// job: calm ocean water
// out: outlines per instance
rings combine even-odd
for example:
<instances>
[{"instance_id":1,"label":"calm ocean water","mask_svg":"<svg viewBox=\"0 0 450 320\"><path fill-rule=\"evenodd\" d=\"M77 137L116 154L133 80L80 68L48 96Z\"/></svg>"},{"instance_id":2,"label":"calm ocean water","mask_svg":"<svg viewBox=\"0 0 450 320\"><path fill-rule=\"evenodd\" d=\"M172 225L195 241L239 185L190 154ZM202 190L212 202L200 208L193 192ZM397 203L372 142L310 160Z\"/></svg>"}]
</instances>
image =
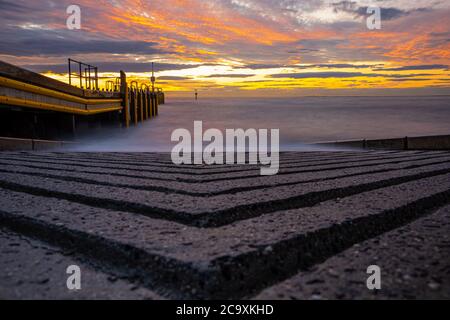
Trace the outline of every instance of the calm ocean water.
<instances>
[{"instance_id":1,"label":"calm ocean water","mask_svg":"<svg viewBox=\"0 0 450 320\"><path fill-rule=\"evenodd\" d=\"M169 151L176 143L170 141L171 132L177 128L185 128L193 132L193 121L202 119L204 131L208 128L217 128L221 130L228 128L280 129L280 150L300 150L308 148L305 143L335 140L385 138L428 135L450 134L450 97L312 97L272 99L268 98L224 99L202 99L197 101L182 99L171 99L169 94L166 105L160 106L159 117L140 124L127 130L115 129L107 130L84 138L77 150L84 151Z\"/></svg>"}]
</instances>

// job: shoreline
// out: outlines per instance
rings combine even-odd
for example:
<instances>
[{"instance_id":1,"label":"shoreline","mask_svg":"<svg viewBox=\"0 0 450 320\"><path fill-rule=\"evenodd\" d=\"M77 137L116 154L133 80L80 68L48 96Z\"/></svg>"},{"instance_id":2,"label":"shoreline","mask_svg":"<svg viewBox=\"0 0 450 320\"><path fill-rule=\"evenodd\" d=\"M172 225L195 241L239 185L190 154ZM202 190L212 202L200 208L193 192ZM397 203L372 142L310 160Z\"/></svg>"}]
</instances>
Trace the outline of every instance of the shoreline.
<instances>
[{"instance_id":1,"label":"shoreline","mask_svg":"<svg viewBox=\"0 0 450 320\"><path fill-rule=\"evenodd\" d=\"M335 148L345 148L369 150L375 150L379 149L384 150L450 150L450 135L432 135L428 136L417 136L397 138L373 139L357 139L347 140L323 141L304 144L307 146L315 147L319 146ZM0 137L0 151L33 151L64 150L80 144L82 142L74 141L32 139L8 137ZM284 150L280 149L280 151L293 151L291 150Z\"/></svg>"}]
</instances>

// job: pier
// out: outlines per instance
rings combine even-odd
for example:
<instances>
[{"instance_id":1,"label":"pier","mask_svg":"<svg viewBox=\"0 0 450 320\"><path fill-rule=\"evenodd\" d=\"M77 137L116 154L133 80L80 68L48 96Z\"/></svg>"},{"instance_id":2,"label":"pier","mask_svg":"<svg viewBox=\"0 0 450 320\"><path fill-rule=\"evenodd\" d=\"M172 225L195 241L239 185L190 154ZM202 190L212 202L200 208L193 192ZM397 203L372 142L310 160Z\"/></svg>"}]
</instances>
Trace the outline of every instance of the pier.
<instances>
[{"instance_id":1,"label":"pier","mask_svg":"<svg viewBox=\"0 0 450 320\"><path fill-rule=\"evenodd\" d=\"M125 71L120 71L120 77L106 82L107 88L99 89L98 82L98 70L93 71L93 75L83 76L81 65L78 73L79 83L78 87L32 72L4 62L0 61L0 136L29 139L72 140L78 136L106 126L127 128L131 125L137 125L158 115L159 105L164 104L165 96L161 88L152 88L151 84L128 81ZM69 60L69 75L74 73L70 68L72 61ZM94 67L88 66L89 74Z\"/></svg>"}]
</instances>

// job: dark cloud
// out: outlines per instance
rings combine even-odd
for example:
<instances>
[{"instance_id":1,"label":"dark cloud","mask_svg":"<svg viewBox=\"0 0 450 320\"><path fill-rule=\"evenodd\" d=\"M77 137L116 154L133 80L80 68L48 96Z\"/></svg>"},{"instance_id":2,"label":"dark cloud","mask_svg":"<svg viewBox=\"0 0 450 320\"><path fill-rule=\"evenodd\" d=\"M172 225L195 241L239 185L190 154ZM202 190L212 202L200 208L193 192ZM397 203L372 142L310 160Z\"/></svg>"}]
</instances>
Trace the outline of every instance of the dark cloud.
<instances>
[{"instance_id":1,"label":"dark cloud","mask_svg":"<svg viewBox=\"0 0 450 320\"><path fill-rule=\"evenodd\" d=\"M356 16L365 17L369 15L367 12L368 6L360 6L354 1L349 1L345 0L332 4L335 12L345 11L344 12L352 13ZM382 20L391 20L396 19L400 17L408 15L412 13L428 11L430 9L424 8L420 8L407 11L391 7L384 7L386 8L380 7Z\"/></svg>"},{"instance_id":2,"label":"dark cloud","mask_svg":"<svg viewBox=\"0 0 450 320\"><path fill-rule=\"evenodd\" d=\"M405 71L424 70L446 70L450 69L448 65L435 64L433 65L421 65L409 66L405 66L394 68L377 68L373 70L380 71Z\"/></svg>"},{"instance_id":3,"label":"dark cloud","mask_svg":"<svg viewBox=\"0 0 450 320\"><path fill-rule=\"evenodd\" d=\"M302 66L299 68L320 68L339 69L348 68L361 69L370 68L378 65L371 65L365 64L361 65L347 64L313 64L309 65Z\"/></svg>"},{"instance_id":4,"label":"dark cloud","mask_svg":"<svg viewBox=\"0 0 450 320\"><path fill-rule=\"evenodd\" d=\"M391 8L380 8L381 10L381 19L384 20L392 20L409 14L410 12L399 10L401 9ZM357 9L357 14L364 17L368 15L367 11L368 7L361 7Z\"/></svg>"},{"instance_id":5,"label":"dark cloud","mask_svg":"<svg viewBox=\"0 0 450 320\"><path fill-rule=\"evenodd\" d=\"M432 32L428 34L433 37L443 38L442 37L447 38L447 40L450 40L450 32Z\"/></svg>"},{"instance_id":6,"label":"dark cloud","mask_svg":"<svg viewBox=\"0 0 450 320\"><path fill-rule=\"evenodd\" d=\"M346 61L358 61L379 60L377 55L372 54L366 50L357 50L351 49L351 44L349 38L343 38L335 38L307 39L298 41L294 45L301 48L305 48L310 50L310 52L299 53L299 56L302 62L306 63L315 64L326 63L333 60ZM343 35L349 31L349 27L342 30ZM317 52L311 51L316 50Z\"/></svg>"},{"instance_id":7,"label":"dark cloud","mask_svg":"<svg viewBox=\"0 0 450 320\"><path fill-rule=\"evenodd\" d=\"M398 78L407 78L419 76L429 76L433 74L402 75L392 74L366 73L358 72L305 72L303 73L294 73L274 74L270 76L273 78L285 78L296 79L319 78L343 78L366 77L377 77Z\"/></svg>"},{"instance_id":8,"label":"dark cloud","mask_svg":"<svg viewBox=\"0 0 450 320\"><path fill-rule=\"evenodd\" d=\"M229 78L241 78L250 77L254 75L252 74L212 74L205 77L212 78L226 77Z\"/></svg>"},{"instance_id":9,"label":"dark cloud","mask_svg":"<svg viewBox=\"0 0 450 320\"><path fill-rule=\"evenodd\" d=\"M306 72L304 73L297 73L279 74L275 74L270 76L273 78L288 78L295 79L316 78L347 78L351 77L374 76L382 76L380 75L368 75L363 73L357 72Z\"/></svg>"},{"instance_id":10,"label":"dark cloud","mask_svg":"<svg viewBox=\"0 0 450 320\"><path fill-rule=\"evenodd\" d=\"M303 48L305 47L310 50L319 50L325 47L325 48L334 47L339 45L343 45L346 43L348 43L348 39L305 39L297 42L297 44L302 46Z\"/></svg>"},{"instance_id":11,"label":"dark cloud","mask_svg":"<svg viewBox=\"0 0 450 320\"><path fill-rule=\"evenodd\" d=\"M435 75L433 74L426 73L423 73L419 74L411 74L407 75L397 74L390 74L386 75L380 74L380 76L383 76L389 78L398 78L396 79L403 78L410 78L419 76L422 77L427 77Z\"/></svg>"},{"instance_id":12,"label":"dark cloud","mask_svg":"<svg viewBox=\"0 0 450 320\"><path fill-rule=\"evenodd\" d=\"M246 65L238 67L234 67L234 69L255 69L253 70L262 69L267 69L278 68L287 67L286 65L282 64L246 64Z\"/></svg>"},{"instance_id":13,"label":"dark cloud","mask_svg":"<svg viewBox=\"0 0 450 320\"><path fill-rule=\"evenodd\" d=\"M98 67L100 72L117 72L123 70L126 72L151 72L151 62L122 62L118 61L114 62L92 62L86 61L90 64ZM67 64L56 64L54 65L23 65L24 68L37 72L44 72L49 71L57 73L64 73L68 71L68 67ZM193 68L197 67L197 65L183 64L159 63L154 63L154 69L156 72L161 71L186 69Z\"/></svg>"},{"instance_id":14,"label":"dark cloud","mask_svg":"<svg viewBox=\"0 0 450 320\"><path fill-rule=\"evenodd\" d=\"M326 68L330 69L333 68L337 69L344 68L351 68L360 69L376 67L381 65L367 65L369 64L356 65L347 63L337 64L328 64L322 63L324 64L311 64L299 66L298 65L276 64L248 64L244 66L238 67L234 67L234 69L262 69L285 68L295 68L299 69L314 68Z\"/></svg>"},{"instance_id":15,"label":"dark cloud","mask_svg":"<svg viewBox=\"0 0 450 320\"><path fill-rule=\"evenodd\" d=\"M66 0L52 1L46 0L48 1L12 0L0 0L0 23L1 31L10 26L15 26L27 24L42 25L52 25L54 28L57 24L61 28L65 28L66 8L72 3ZM12 33L6 38L2 38L2 40L10 37L14 38L18 35L16 33ZM85 17L89 16L89 11L83 12L84 16Z\"/></svg>"},{"instance_id":16,"label":"dark cloud","mask_svg":"<svg viewBox=\"0 0 450 320\"><path fill-rule=\"evenodd\" d=\"M18 3L9 1L1 0L0 3L0 12L4 12L13 13L11 12L18 13L28 13L30 9L30 8Z\"/></svg>"},{"instance_id":17,"label":"dark cloud","mask_svg":"<svg viewBox=\"0 0 450 320\"><path fill-rule=\"evenodd\" d=\"M391 79L391 81L399 82L412 81L422 81L433 80L429 78L412 78L410 79Z\"/></svg>"},{"instance_id":18,"label":"dark cloud","mask_svg":"<svg viewBox=\"0 0 450 320\"><path fill-rule=\"evenodd\" d=\"M297 48L299 49L289 50L288 49L287 53L292 54L296 54L311 53L317 52L321 51L317 49L303 48Z\"/></svg>"},{"instance_id":19,"label":"dark cloud","mask_svg":"<svg viewBox=\"0 0 450 320\"><path fill-rule=\"evenodd\" d=\"M184 80L188 80L192 79L190 77L174 76L162 76L158 77L158 80L177 80L181 81Z\"/></svg>"},{"instance_id":20,"label":"dark cloud","mask_svg":"<svg viewBox=\"0 0 450 320\"><path fill-rule=\"evenodd\" d=\"M119 54L156 54L167 53L155 47L157 43L140 41L127 41L105 40L91 40L79 41L75 39L62 39L58 38L48 39L29 39L16 41L11 38L8 40L0 42L0 53L18 56L45 55L67 55L96 53Z\"/></svg>"}]
</instances>

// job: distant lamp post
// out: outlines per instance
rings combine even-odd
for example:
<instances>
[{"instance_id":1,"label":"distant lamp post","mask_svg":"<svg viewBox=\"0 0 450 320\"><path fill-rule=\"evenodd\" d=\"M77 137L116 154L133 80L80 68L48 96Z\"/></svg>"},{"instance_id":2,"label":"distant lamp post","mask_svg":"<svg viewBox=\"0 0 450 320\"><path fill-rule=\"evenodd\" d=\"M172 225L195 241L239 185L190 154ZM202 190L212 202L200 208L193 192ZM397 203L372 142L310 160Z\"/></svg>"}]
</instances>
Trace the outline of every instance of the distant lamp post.
<instances>
[{"instance_id":1,"label":"distant lamp post","mask_svg":"<svg viewBox=\"0 0 450 320\"><path fill-rule=\"evenodd\" d=\"M156 91L155 90L155 81L156 79L154 75L154 64L152 61L152 74L151 78L152 88L152 92Z\"/></svg>"}]
</instances>

